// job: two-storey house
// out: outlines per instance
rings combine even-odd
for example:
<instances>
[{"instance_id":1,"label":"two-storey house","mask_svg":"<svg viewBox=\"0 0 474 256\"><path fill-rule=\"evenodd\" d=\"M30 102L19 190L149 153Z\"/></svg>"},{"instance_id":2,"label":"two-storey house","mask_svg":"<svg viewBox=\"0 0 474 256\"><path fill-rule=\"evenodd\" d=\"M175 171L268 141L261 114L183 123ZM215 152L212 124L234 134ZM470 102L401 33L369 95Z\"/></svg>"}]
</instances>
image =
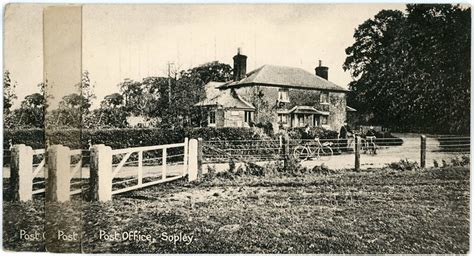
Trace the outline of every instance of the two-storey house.
<instances>
[{"instance_id":1,"label":"two-storey house","mask_svg":"<svg viewBox=\"0 0 474 256\"><path fill-rule=\"evenodd\" d=\"M212 94L208 94L207 99L196 104L196 106L209 108L208 124L215 127L245 126L260 122L271 122L275 130L285 128L309 126L318 126L333 130L339 130L345 121L347 108L346 99L347 89L328 81L328 67L324 67L320 61L319 66L315 68L315 75L300 68L269 65L265 65L248 73L246 71L246 65L247 57L239 53L234 58L234 81L216 84L212 82L206 85L206 93L212 91ZM230 120L231 116L241 121ZM233 97L233 104L229 103Z\"/></svg>"}]
</instances>

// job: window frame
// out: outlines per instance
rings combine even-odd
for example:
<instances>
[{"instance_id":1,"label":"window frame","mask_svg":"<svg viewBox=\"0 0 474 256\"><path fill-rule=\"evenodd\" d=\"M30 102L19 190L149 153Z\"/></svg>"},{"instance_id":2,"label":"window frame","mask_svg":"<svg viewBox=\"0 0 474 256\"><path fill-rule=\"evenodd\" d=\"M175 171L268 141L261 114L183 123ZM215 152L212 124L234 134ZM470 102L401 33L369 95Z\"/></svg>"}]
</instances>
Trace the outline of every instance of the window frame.
<instances>
[{"instance_id":1,"label":"window frame","mask_svg":"<svg viewBox=\"0 0 474 256\"><path fill-rule=\"evenodd\" d=\"M215 110L211 110L210 112L209 110L208 123L210 125L216 125L216 112Z\"/></svg>"},{"instance_id":2,"label":"window frame","mask_svg":"<svg viewBox=\"0 0 474 256\"><path fill-rule=\"evenodd\" d=\"M320 117L320 121L321 125L327 125L328 123L328 117L323 115ZM324 119L324 123L323 121Z\"/></svg>"},{"instance_id":3,"label":"window frame","mask_svg":"<svg viewBox=\"0 0 474 256\"><path fill-rule=\"evenodd\" d=\"M278 91L278 101L280 102L284 102L288 103L290 102L289 95L289 89L287 88L279 88ZM283 97L284 96L286 97Z\"/></svg>"},{"instance_id":4,"label":"window frame","mask_svg":"<svg viewBox=\"0 0 474 256\"><path fill-rule=\"evenodd\" d=\"M288 124L288 114L286 114L280 113L282 114L278 114L279 118L279 122L282 124Z\"/></svg>"},{"instance_id":5,"label":"window frame","mask_svg":"<svg viewBox=\"0 0 474 256\"><path fill-rule=\"evenodd\" d=\"M252 122L252 111L245 111L244 114L244 122L248 123Z\"/></svg>"},{"instance_id":6,"label":"window frame","mask_svg":"<svg viewBox=\"0 0 474 256\"><path fill-rule=\"evenodd\" d=\"M320 95L320 104L329 104L329 92L322 91ZM323 100L324 99L326 100Z\"/></svg>"}]
</instances>

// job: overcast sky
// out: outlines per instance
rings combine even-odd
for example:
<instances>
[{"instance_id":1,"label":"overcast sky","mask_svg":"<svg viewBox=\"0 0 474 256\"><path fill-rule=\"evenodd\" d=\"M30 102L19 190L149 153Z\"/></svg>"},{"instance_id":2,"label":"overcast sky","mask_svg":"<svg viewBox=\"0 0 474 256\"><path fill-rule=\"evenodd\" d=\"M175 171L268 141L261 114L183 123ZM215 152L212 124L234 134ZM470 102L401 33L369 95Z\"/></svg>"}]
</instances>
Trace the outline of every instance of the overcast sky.
<instances>
[{"instance_id":1,"label":"overcast sky","mask_svg":"<svg viewBox=\"0 0 474 256\"><path fill-rule=\"evenodd\" d=\"M147 76L165 76L167 71L167 63L172 62L181 69L186 69L215 60L232 65L232 58L236 53L238 46L247 57L247 72L266 64L300 67L313 73L320 58L329 69L329 80L345 87L351 80L349 73L343 71L342 66L346 56L344 50L354 42L353 35L355 28L364 21L372 17L382 9L405 9L404 4L340 4L286 5L277 5L84 5L83 10L83 69L90 72L91 80L96 83L95 92L97 96L93 107L97 107L104 96L118 91L117 84L125 78L139 80ZM12 79L18 82L16 107L26 95L38 91L35 85L42 81L42 5L10 5L5 15L4 67L11 72Z\"/></svg>"}]
</instances>

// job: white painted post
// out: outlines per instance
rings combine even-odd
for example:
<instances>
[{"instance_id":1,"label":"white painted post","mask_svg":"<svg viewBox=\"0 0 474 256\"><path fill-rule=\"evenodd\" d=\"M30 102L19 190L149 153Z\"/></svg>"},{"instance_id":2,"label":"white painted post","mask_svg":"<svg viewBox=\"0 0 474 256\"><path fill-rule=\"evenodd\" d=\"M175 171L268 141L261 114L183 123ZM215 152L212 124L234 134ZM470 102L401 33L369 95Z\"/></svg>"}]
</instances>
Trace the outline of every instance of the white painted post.
<instances>
[{"instance_id":1,"label":"white painted post","mask_svg":"<svg viewBox=\"0 0 474 256\"><path fill-rule=\"evenodd\" d=\"M52 202L64 202L70 200L70 172L71 168L70 164L71 160L70 149L67 147L60 145L53 145L48 148L47 152L48 166L48 177L46 189L46 200Z\"/></svg>"},{"instance_id":2,"label":"white painted post","mask_svg":"<svg viewBox=\"0 0 474 256\"><path fill-rule=\"evenodd\" d=\"M90 182L91 200L100 201L104 202L112 199L112 178L113 180L112 171L113 173L112 164L112 149L109 147L102 144L98 145L94 145L91 149L90 160Z\"/></svg>"},{"instance_id":3,"label":"white painted post","mask_svg":"<svg viewBox=\"0 0 474 256\"><path fill-rule=\"evenodd\" d=\"M167 148L163 148L162 157L162 179L166 179L167 173Z\"/></svg>"},{"instance_id":4,"label":"white painted post","mask_svg":"<svg viewBox=\"0 0 474 256\"><path fill-rule=\"evenodd\" d=\"M11 156L10 179L10 188L13 201L27 201L32 199L33 179L33 152L32 148L23 144L19 144L17 145L13 145L11 149Z\"/></svg>"},{"instance_id":5,"label":"white painted post","mask_svg":"<svg viewBox=\"0 0 474 256\"><path fill-rule=\"evenodd\" d=\"M191 139L189 142L189 151L188 155L189 159L188 174L188 181L193 181L197 179L198 169L198 143L197 139Z\"/></svg>"},{"instance_id":6,"label":"white painted post","mask_svg":"<svg viewBox=\"0 0 474 256\"><path fill-rule=\"evenodd\" d=\"M139 151L138 154L138 185L141 185L143 182L143 151Z\"/></svg>"},{"instance_id":7,"label":"white painted post","mask_svg":"<svg viewBox=\"0 0 474 256\"><path fill-rule=\"evenodd\" d=\"M183 176L187 174L188 172L188 147L189 141L187 137L186 136L184 143L184 148L183 167L182 174Z\"/></svg>"}]
</instances>

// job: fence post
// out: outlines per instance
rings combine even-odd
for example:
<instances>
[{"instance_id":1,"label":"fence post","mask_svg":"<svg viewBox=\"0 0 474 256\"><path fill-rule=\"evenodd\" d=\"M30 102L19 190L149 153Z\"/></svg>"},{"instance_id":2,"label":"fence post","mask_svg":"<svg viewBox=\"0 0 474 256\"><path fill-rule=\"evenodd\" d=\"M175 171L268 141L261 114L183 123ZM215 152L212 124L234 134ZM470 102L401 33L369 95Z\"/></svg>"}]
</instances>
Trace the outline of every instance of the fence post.
<instances>
[{"instance_id":1,"label":"fence post","mask_svg":"<svg viewBox=\"0 0 474 256\"><path fill-rule=\"evenodd\" d=\"M197 156L198 174L197 172L198 179L202 178L203 172L202 168L203 162L203 140L202 138L198 138L197 152Z\"/></svg>"},{"instance_id":2,"label":"fence post","mask_svg":"<svg viewBox=\"0 0 474 256\"><path fill-rule=\"evenodd\" d=\"M425 135L421 135L420 140L421 138L421 142L420 159L420 164L421 168L425 168L426 166L426 137Z\"/></svg>"},{"instance_id":3,"label":"fence post","mask_svg":"<svg viewBox=\"0 0 474 256\"><path fill-rule=\"evenodd\" d=\"M284 155L284 169L287 170L289 165L290 155L290 139L288 134L285 134L283 139Z\"/></svg>"},{"instance_id":4,"label":"fence post","mask_svg":"<svg viewBox=\"0 0 474 256\"><path fill-rule=\"evenodd\" d=\"M90 184L91 200L98 201L108 201L112 199L112 171L112 149L109 147L102 144L92 146L90 156Z\"/></svg>"},{"instance_id":5,"label":"fence post","mask_svg":"<svg viewBox=\"0 0 474 256\"><path fill-rule=\"evenodd\" d=\"M17 145L13 145L11 149L11 156L10 179L10 189L13 201L27 201L32 199L33 175L33 152L32 148L23 144L19 144Z\"/></svg>"},{"instance_id":6,"label":"fence post","mask_svg":"<svg viewBox=\"0 0 474 256\"><path fill-rule=\"evenodd\" d=\"M167 148L163 148L162 151L162 178L163 180L166 179L167 175Z\"/></svg>"},{"instance_id":7,"label":"fence post","mask_svg":"<svg viewBox=\"0 0 474 256\"><path fill-rule=\"evenodd\" d=\"M198 167L198 140L196 139L191 139L189 142L189 154L188 152L189 157L188 176L188 180L189 182L193 181L197 179Z\"/></svg>"},{"instance_id":8,"label":"fence post","mask_svg":"<svg viewBox=\"0 0 474 256\"><path fill-rule=\"evenodd\" d=\"M360 169L360 156L361 142L361 138L360 136L356 136L355 139L355 171L359 171Z\"/></svg>"},{"instance_id":9,"label":"fence post","mask_svg":"<svg viewBox=\"0 0 474 256\"><path fill-rule=\"evenodd\" d=\"M48 178L46 184L47 185L45 190L46 194L46 200L52 202L64 202L70 200L70 175L71 171L70 160L71 157L69 148L61 145L53 145L48 148L47 152L48 166Z\"/></svg>"},{"instance_id":10,"label":"fence post","mask_svg":"<svg viewBox=\"0 0 474 256\"><path fill-rule=\"evenodd\" d=\"M186 175L188 172L188 163L189 159L188 154L189 139L186 137L184 141L183 164L183 168L182 175Z\"/></svg>"}]
</instances>

